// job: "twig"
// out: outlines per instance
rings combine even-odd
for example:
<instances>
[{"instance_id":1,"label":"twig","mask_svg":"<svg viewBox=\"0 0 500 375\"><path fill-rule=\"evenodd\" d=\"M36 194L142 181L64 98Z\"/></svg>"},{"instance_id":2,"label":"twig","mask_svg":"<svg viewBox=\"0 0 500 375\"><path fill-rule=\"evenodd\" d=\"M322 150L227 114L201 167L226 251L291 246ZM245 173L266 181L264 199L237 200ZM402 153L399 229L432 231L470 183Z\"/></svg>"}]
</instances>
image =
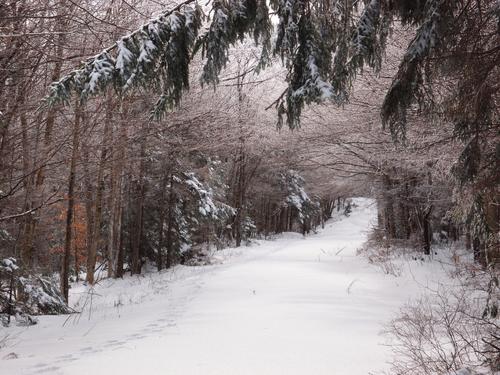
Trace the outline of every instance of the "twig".
<instances>
[{"instance_id":1,"label":"twig","mask_svg":"<svg viewBox=\"0 0 500 375\"><path fill-rule=\"evenodd\" d=\"M351 289L355 282L360 280L358 279L354 279L349 285L347 288L347 294L350 294L351 293Z\"/></svg>"},{"instance_id":2,"label":"twig","mask_svg":"<svg viewBox=\"0 0 500 375\"><path fill-rule=\"evenodd\" d=\"M335 254L336 256L340 254L343 250L345 250L346 247L345 246L343 247L336 252Z\"/></svg>"}]
</instances>

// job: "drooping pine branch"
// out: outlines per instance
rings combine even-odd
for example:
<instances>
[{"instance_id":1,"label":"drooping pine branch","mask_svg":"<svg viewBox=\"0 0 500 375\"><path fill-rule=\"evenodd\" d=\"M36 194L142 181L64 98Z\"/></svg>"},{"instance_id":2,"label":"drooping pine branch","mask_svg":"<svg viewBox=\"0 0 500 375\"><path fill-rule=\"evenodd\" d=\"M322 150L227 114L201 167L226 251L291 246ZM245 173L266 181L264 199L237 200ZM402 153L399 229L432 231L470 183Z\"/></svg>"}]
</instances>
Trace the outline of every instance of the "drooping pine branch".
<instances>
[{"instance_id":1,"label":"drooping pine branch","mask_svg":"<svg viewBox=\"0 0 500 375\"><path fill-rule=\"evenodd\" d=\"M289 69L289 73L288 77L289 85L286 97L286 112L288 126L293 129L300 125L300 116L304 105L314 102L318 103L328 99L334 98L335 92L334 87L325 78L328 74L332 56L321 39L313 25L308 17L302 16L298 24L297 41L297 46L293 46L292 63Z\"/></svg>"},{"instance_id":2,"label":"drooping pine branch","mask_svg":"<svg viewBox=\"0 0 500 375\"><path fill-rule=\"evenodd\" d=\"M274 54L279 56L288 70L288 91L277 103L280 125L284 114L287 118L287 125L292 128L299 126L302 109L307 104L321 102L328 99L342 104L347 101L356 75L366 66L376 69L380 68L389 28L398 16L405 23L418 26L416 36L408 48L382 108L382 118L395 134L404 132L407 110L418 98L423 85L422 64L432 53L453 12L452 0L403 1L369 0L362 2L351 0L339 1L273 0L268 3L278 20ZM206 24L203 23L204 15L195 0L187 1L120 39L117 43L89 60L80 68L73 71L51 86L46 103L50 105L60 102L68 102L73 93L83 100L111 86L120 94L137 87L152 89L161 94L152 113L158 118L166 111L178 105L184 91L189 89L189 65L194 54L200 49L205 62L201 78L202 83L217 85L219 75L229 60L229 48L246 37L253 37L255 42L264 46L259 70L269 62L272 25L267 0L213 0ZM207 31L201 33L203 25Z\"/></svg>"},{"instance_id":3,"label":"drooping pine branch","mask_svg":"<svg viewBox=\"0 0 500 375\"><path fill-rule=\"evenodd\" d=\"M212 19L208 31L199 41L196 50L201 47L202 53L202 57L206 59L201 79L202 83L217 85L218 81L218 77L221 71L226 65L229 59L229 48L237 42L252 34L256 43L263 45L263 57L261 66L267 65L267 58L270 48L271 31L272 27L269 16L269 10L265 0L214 0L212 7Z\"/></svg>"},{"instance_id":4,"label":"drooping pine branch","mask_svg":"<svg viewBox=\"0 0 500 375\"><path fill-rule=\"evenodd\" d=\"M212 6L210 23L206 32L199 37L200 29L205 18L200 6L193 0L188 0L171 10L166 12L128 35L124 36L115 44L85 62L81 68L72 71L60 80L51 85L45 104L50 106L59 103L69 103L71 97L74 93L83 101L110 86L120 95L133 88L142 87L157 91L161 94L153 110L154 117L159 118L166 111L178 105L184 91L189 89L189 66L194 53L201 48L203 56L206 60L202 77L202 83L218 83L218 77L228 60L230 47L247 36L252 35L255 41L263 45L263 57L261 66L265 66L268 60L272 27L266 0L215 0Z\"/></svg>"},{"instance_id":5,"label":"drooping pine branch","mask_svg":"<svg viewBox=\"0 0 500 375\"><path fill-rule=\"evenodd\" d=\"M442 31L450 21L452 19L454 7L453 5L454 1L444 0L430 0L426 2L424 16L421 24L417 31L416 35L409 45L406 51L396 76L384 100L381 113L383 124L388 125L394 138L397 139L404 137L407 119L407 112L411 105L423 98L422 91L424 83L423 64L427 58L431 55L438 44L443 42L443 38Z\"/></svg>"},{"instance_id":6,"label":"drooping pine branch","mask_svg":"<svg viewBox=\"0 0 500 375\"><path fill-rule=\"evenodd\" d=\"M89 60L80 68L73 71L51 86L46 103L52 105L61 102L67 103L74 93L83 101L111 86L121 95L128 90L139 87L151 89L161 94L153 110L154 117L159 118L166 111L178 105L184 91L189 89L189 66L193 55L200 49L205 62L201 79L202 83L217 85L219 74L229 61L229 48L247 37L253 37L256 43L262 45L262 54L258 71L269 63L272 25L267 0L213 0L206 32L199 36L204 16L199 6L192 0L188 0L174 9L166 12L120 40L115 44ZM355 74L366 63L373 65L379 49L375 47L378 31L379 0L373 0L366 6L357 29L352 28L351 19L356 3L351 0L337 3L331 10L328 4L319 1L319 5L300 0L274 0L270 2L272 10L279 16L274 54L279 55L289 71L287 79L289 87L283 99L278 101L280 124L285 113L290 128L299 127L301 111L309 103L333 99L340 103L346 101Z\"/></svg>"},{"instance_id":7,"label":"drooping pine branch","mask_svg":"<svg viewBox=\"0 0 500 375\"><path fill-rule=\"evenodd\" d=\"M157 116L168 108L178 103L184 90L189 89L189 66L192 56L191 52L202 24L203 14L200 7L196 4L190 5L196 0L188 0L175 8L164 13L123 38L102 52L86 61L81 68L74 70L60 80L51 84L45 104L50 106L59 103L68 103L72 95L76 95L83 101L113 85L119 95L134 87L143 87L160 89L162 95L154 112Z\"/></svg>"},{"instance_id":8,"label":"drooping pine branch","mask_svg":"<svg viewBox=\"0 0 500 375\"><path fill-rule=\"evenodd\" d=\"M382 55L385 45L387 35L386 31L388 30L387 19L381 18L381 0L371 0L364 9L358 22L352 38L352 45L353 55L349 62L351 69L362 69L365 64L374 69L380 69L382 62Z\"/></svg>"}]
</instances>

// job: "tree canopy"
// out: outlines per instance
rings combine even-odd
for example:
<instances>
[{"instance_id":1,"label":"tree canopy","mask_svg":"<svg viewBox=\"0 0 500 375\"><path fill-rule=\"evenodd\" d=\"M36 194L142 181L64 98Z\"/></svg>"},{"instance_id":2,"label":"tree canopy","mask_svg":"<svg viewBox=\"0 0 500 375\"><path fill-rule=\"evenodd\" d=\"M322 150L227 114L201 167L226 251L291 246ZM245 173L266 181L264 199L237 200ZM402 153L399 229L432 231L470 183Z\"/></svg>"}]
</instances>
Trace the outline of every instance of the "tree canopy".
<instances>
[{"instance_id":1,"label":"tree canopy","mask_svg":"<svg viewBox=\"0 0 500 375\"><path fill-rule=\"evenodd\" d=\"M153 112L157 117L179 102L183 91L189 89L189 65L195 53L200 51L205 63L201 79L204 83L217 84L219 74L228 61L228 48L246 37L252 37L262 48L260 69L270 65L272 55L280 57L288 72L286 79L289 88L276 100L281 125L281 116L286 115L287 123L292 129L299 125L301 111L305 104L331 99L341 104L347 102L355 76L365 68L380 69L387 44L387 39L393 27L410 27L413 35L399 64L399 69L387 94L381 112L384 123L389 125L394 135L403 135L408 111L414 103L429 107L434 98L432 87L438 73L455 77L457 72L464 73L480 61L484 64L481 72L460 81L459 93L468 86L481 90L481 108L472 109L469 119L456 118L457 123L463 121L474 122L473 116L490 117L487 103L499 88L489 87L497 76L499 4L495 1L405 0L336 1L273 0L268 3L263 0L216 0L211 3L211 8L206 14L195 0L187 0L120 39L117 43L91 58L80 68L73 71L51 86L48 103L68 100L73 91L83 100L112 84L119 95L134 87L141 86L158 90L160 95ZM277 37L272 41L273 29Z\"/></svg>"}]
</instances>

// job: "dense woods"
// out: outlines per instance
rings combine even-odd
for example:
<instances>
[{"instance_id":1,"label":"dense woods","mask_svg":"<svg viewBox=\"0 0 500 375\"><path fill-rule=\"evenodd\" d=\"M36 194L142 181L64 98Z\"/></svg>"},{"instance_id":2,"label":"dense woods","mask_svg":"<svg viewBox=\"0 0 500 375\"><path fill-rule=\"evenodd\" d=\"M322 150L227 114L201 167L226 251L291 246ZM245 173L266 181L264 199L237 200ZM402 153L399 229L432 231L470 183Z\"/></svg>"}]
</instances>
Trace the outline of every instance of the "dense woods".
<instances>
[{"instance_id":1,"label":"dense woods","mask_svg":"<svg viewBox=\"0 0 500 375\"><path fill-rule=\"evenodd\" d=\"M499 124L500 64L500 4L495 0L306 1L216 0L207 4L189 0L181 3L144 0L8 0L0 3L0 260L0 309L8 318L17 313L66 313L69 285L83 277L90 286L104 277L116 278L144 272L147 264L161 270L179 264L204 264L215 249L243 246L251 240L293 230L306 236L318 230L337 210L349 214L351 196L376 198L379 219L373 234L374 245L388 250L407 247L429 256L443 243L463 244L473 255L478 271L490 274L498 288L498 263L500 259L500 128Z\"/></svg>"}]
</instances>

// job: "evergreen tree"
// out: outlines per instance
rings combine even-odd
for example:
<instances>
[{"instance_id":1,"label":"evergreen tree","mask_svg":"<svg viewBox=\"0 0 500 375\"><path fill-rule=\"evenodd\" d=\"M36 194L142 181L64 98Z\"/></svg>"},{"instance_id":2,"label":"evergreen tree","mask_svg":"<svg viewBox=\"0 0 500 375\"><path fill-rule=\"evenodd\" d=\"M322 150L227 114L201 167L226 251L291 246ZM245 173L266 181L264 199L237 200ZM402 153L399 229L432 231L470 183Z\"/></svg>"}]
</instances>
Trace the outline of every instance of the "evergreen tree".
<instances>
[{"instance_id":1,"label":"evergreen tree","mask_svg":"<svg viewBox=\"0 0 500 375\"><path fill-rule=\"evenodd\" d=\"M298 222L304 226L308 226L313 216L319 213L319 203L312 200L306 192L304 186L306 181L299 175L298 171L290 170L285 173L281 174L281 182L284 189L287 193L284 204L295 209L298 216Z\"/></svg>"}]
</instances>

